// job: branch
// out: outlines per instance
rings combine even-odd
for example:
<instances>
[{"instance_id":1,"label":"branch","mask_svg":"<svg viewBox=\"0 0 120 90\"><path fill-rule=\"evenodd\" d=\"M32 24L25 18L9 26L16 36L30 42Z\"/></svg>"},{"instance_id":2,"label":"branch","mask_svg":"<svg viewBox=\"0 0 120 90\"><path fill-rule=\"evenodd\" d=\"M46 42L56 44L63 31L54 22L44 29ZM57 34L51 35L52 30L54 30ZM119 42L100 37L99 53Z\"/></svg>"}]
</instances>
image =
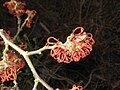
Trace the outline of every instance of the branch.
<instances>
[{"instance_id":1,"label":"branch","mask_svg":"<svg viewBox=\"0 0 120 90\"><path fill-rule=\"evenodd\" d=\"M29 60L29 55L35 54L36 53L40 51L46 50L44 46L42 49L40 49L35 51L29 52L23 50L13 43L6 38L3 32L3 29L0 29L0 36L3 38L4 42L10 46L21 54L24 58L32 72L33 76L35 79L35 81L39 82L49 90L55 90L50 86L45 82L45 81L40 78L35 69L30 59ZM37 84L36 82L33 88L33 90L35 90L34 87L36 87L36 83Z\"/></svg>"},{"instance_id":2,"label":"branch","mask_svg":"<svg viewBox=\"0 0 120 90\"><path fill-rule=\"evenodd\" d=\"M98 67L97 69L93 69L90 74L89 77L89 79L87 83L83 88L86 89L91 82L93 74L95 71L99 70Z\"/></svg>"}]
</instances>

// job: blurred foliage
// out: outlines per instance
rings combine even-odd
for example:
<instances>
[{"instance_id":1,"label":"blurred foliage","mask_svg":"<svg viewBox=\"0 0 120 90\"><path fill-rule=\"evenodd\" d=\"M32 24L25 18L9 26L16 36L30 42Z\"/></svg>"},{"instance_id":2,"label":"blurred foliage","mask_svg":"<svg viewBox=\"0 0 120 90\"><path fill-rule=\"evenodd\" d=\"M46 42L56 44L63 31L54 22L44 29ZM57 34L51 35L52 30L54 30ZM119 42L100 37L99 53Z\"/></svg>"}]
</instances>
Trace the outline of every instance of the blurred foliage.
<instances>
[{"instance_id":1,"label":"blurred foliage","mask_svg":"<svg viewBox=\"0 0 120 90\"><path fill-rule=\"evenodd\" d=\"M25 0L27 3L27 8L31 9L35 9L37 11L37 15L34 19L34 23L30 29L24 28L24 29L20 34L19 39L18 37L18 42L24 42L28 47L28 51L33 50L35 50L44 46L48 37L50 36L54 36L60 40L64 42L66 38L76 26L80 26L84 27L86 32L91 32L93 35L96 42L93 46L93 50L91 54L89 56L77 63L64 64L62 63L58 64L54 59L49 56L49 51L45 51L40 55L35 55L30 57L37 71L42 78L53 87L56 88L60 88L64 90L67 90L67 88L71 88L72 83L82 84L84 86L86 86L84 90L119 90L120 88L120 1L118 0ZM7 30L9 29L13 36L16 32L17 26L15 17L9 14L6 8L2 7L2 4L7 0L0 0L0 28L2 28ZM27 66L19 73L18 80L19 86L21 90L29 90L33 87L34 81L33 82L34 79L28 66ZM45 88L40 84L38 88L40 88L37 90L45 90Z\"/></svg>"}]
</instances>

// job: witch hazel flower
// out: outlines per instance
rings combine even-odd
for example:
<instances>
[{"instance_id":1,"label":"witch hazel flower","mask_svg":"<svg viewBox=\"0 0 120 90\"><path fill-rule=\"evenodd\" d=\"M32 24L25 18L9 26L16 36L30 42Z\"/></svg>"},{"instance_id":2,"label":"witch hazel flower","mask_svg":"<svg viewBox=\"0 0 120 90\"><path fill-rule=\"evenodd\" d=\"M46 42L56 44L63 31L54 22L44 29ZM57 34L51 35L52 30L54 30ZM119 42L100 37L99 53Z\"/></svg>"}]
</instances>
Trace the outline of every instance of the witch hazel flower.
<instances>
[{"instance_id":1,"label":"witch hazel flower","mask_svg":"<svg viewBox=\"0 0 120 90\"><path fill-rule=\"evenodd\" d=\"M72 61L78 62L81 58L84 58L89 55L92 50L92 46L95 42L91 33L88 33L84 32L84 28L80 27L78 27L74 29L70 35L69 37L68 35L66 42L64 43L61 42L57 39L53 37L49 37L47 40L47 45L49 46L54 45L55 47L51 49L50 54L52 57L60 63L62 62L66 63L70 63Z\"/></svg>"},{"instance_id":2,"label":"witch hazel flower","mask_svg":"<svg viewBox=\"0 0 120 90\"><path fill-rule=\"evenodd\" d=\"M34 10L26 10L26 12L25 12L28 16L27 20L26 27L30 28L31 26L32 20L35 15L36 15L36 11Z\"/></svg>"},{"instance_id":3,"label":"witch hazel flower","mask_svg":"<svg viewBox=\"0 0 120 90\"><path fill-rule=\"evenodd\" d=\"M9 11L9 13L15 15L13 16L17 16L18 20L18 24L21 25L21 28L19 27L21 30L26 23L26 27L30 28L31 26L32 20L35 15L36 15L36 11L35 10L31 10L25 9L26 4L24 0L19 0L21 1L17 0L12 0L8 2L6 2L2 5L6 7L7 7ZM21 23L21 16L25 14L27 14L27 17L23 23L22 25Z\"/></svg>"},{"instance_id":4,"label":"witch hazel flower","mask_svg":"<svg viewBox=\"0 0 120 90\"><path fill-rule=\"evenodd\" d=\"M20 58L17 56L16 55L14 51L11 50L7 52L7 57L8 55L7 60L1 60L0 63L0 84L6 82L6 81L15 80L17 79L17 73L20 69L24 68L25 64L25 61L21 58Z\"/></svg>"},{"instance_id":5,"label":"witch hazel flower","mask_svg":"<svg viewBox=\"0 0 120 90\"><path fill-rule=\"evenodd\" d=\"M12 14L19 17L23 15L25 13L25 9L24 9L26 5L27 4L23 1L15 0L11 0L8 2L6 2L2 5L5 6L8 8L10 14Z\"/></svg>"}]
</instances>

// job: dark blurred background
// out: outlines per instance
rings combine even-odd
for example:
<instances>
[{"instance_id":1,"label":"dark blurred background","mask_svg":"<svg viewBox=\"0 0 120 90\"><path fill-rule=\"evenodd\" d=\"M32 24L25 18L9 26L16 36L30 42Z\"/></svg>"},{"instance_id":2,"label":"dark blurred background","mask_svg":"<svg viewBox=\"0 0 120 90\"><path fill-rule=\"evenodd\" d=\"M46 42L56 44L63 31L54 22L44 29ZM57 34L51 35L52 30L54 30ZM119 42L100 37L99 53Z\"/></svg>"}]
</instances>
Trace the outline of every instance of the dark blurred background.
<instances>
[{"instance_id":1,"label":"dark blurred background","mask_svg":"<svg viewBox=\"0 0 120 90\"><path fill-rule=\"evenodd\" d=\"M28 51L33 50L35 50L44 46L48 37L53 36L57 38L63 42L65 42L66 38L71 32L72 30L78 26L80 26L84 27L85 31L85 32L89 32L93 34L95 40L95 44L93 46L93 50L90 55L76 63L75 62L69 63L71 64L57 63L49 54L49 50L42 53L42 55L35 55L30 57L37 71L42 78L54 88L59 88L63 90L68 90L68 88L71 88L72 84L82 85L85 89L86 90L120 90L120 1L118 0L25 0L27 5L26 6L27 9L33 10L33 9L37 11L37 13L36 17L35 17L31 28L29 29L25 27L22 29L24 29L20 34L18 41L26 42L28 45ZM9 14L8 10L7 8L2 6L2 4L6 1L10 1L8 0L0 0L0 28L11 31L11 35L14 36L16 32L17 28L17 20L15 16ZM18 84L20 89L23 90L31 90L33 86L34 82L33 81L34 79L27 65L26 65L25 69L22 70L18 75ZM45 90L45 89L41 84L38 86L38 90Z\"/></svg>"}]
</instances>

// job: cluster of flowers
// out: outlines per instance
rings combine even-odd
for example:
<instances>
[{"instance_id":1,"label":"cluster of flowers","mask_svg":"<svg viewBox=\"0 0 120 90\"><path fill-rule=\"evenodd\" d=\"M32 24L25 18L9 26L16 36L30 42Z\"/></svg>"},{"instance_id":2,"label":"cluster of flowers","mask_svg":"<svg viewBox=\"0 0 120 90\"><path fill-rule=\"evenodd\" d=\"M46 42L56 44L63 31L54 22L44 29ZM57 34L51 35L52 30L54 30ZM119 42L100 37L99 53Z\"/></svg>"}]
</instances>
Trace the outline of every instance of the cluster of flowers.
<instances>
[{"instance_id":1,"label":"cluster of flowers","mask_svg":"<svg viewBox=\"0 0 120 90\"><path fill-rule=\"evenodd\" d=\"M50 54L52 57L60 63L62 62L66 63L70 63L72 61L78 62L81 58L85 58L88 54L89 55L92 50L92 46L95 42L91 33L82 32L85 30L81 27L79 27L75 28L72 32L71 35L67 37L67 39L65 43L60 42L59 40L53 37L49 37L47 40L47 44L48 46L52 45L56 46L55 47L51 49Z\"/></svg>"},{"instance_id":2,"label":"cluster of flowers","mask_svg":"<svg viewBox=\"0 0 120 90\"><path fill-rule=\"evenodd\" d=\"M18 56L13 50L9 50L6 52L7 56L5 56L5 59L0 61L0 83L4 83L6 81L12 80L16 80L17 76L17 72L21 69L24 68L25 64L25 62L22 58L18 57ZM7 39L10 39L8 40L13 41L13 37L10 36L10 31L4 31L4 33ZM23 44L25 43L21 43L19 46L20 48L24 50L25 49L28 47ZM4 45L4 42L2 38L0 36L0 45Z\"/></svg>"},{"instance_id":3,"label":"cluster of flowers","mask_svg":"<svg viewBox=\"0 0 120 90\"><path fill-rule=\"evenodd\" d=\"M26 3L24 1L12 0L8 2L6 2L2 5L5 6L9 9L9 13L15 15L15 16L19 16L19 17L23 15L25 12L24 7L25 9Z\"/></svg>"},{"instance_id":4,"label":"cluster of flowers","mask_svg":"<svg viewBox=\"0 0 120 90\"><path fill-rule=\"evenodd\" d=\"M8 2L6 2L2 5L5 6L8 8L10 14L12 14L18 17L20 17L25 14L29 15L28 16L27 22L26 25L29 29L30 27L30 25L32 22L33 17L36 15L36 11L34 10L27 10L29 9L25 10L26 3L22 0L18 1L20 0L12 0Z\"/></svg>"},{"instance_id":5,"label":"cluster of flowers","mask_svg":"<svg viewBox=\"0 0 120 90\"><path fill-rule=\"evenodd\" d=\"M0 61L0 83L4 83L6 81L12 80L16 80L17 76L17 72L25 66L25 62L22 58L18 57L14 51L10 50L7 52L7 60L4 60Z\"/></svg>"}]
</instances>

